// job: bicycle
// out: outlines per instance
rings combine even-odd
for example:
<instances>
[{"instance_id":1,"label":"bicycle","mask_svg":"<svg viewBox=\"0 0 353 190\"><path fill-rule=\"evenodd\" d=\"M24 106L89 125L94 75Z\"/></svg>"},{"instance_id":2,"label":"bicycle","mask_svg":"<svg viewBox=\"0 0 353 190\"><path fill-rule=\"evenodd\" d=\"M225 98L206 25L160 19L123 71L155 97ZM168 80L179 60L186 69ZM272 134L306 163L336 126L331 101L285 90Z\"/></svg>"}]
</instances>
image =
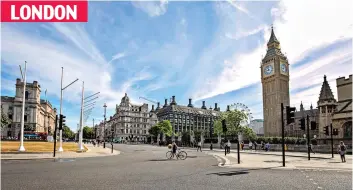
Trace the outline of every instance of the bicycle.
<instances>
[{"instance_id":1,"label":"bicycle","mask_svg":"<svg viewBox=\"0 0 353 190\"><path fill-rule=\"evenodd\" d=\"M174 155L178 158L177 159L185 160L187 157L187 153L184 151L180 151L182 150L178 149L176 154ZM166 154L167 159L171 159L174 158L173 152L172 151L168 151Z\"/></svg>"}]
</instances>

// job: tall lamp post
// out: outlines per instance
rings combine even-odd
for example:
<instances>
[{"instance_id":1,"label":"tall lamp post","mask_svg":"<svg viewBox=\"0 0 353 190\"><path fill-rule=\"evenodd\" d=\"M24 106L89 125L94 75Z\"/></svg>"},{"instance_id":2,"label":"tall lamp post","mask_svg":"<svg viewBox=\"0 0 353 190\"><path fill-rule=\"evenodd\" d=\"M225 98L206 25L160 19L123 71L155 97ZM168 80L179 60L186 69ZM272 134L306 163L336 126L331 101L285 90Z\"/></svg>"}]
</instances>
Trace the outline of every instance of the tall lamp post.
<instances>
[{"instance_id":1,"label":"tall lamp post","mask_svg":"<svg viewBox=\"0 0 353 190\"><path fill-rule=\"evenodd\" d=\"M25 60L24 74L22 71L21 65L19 65L21 73L21 75L23 83L23 89L22 106L22 112L21 127L20 142L20 146L18 151L20 152L24 152L25 151L24 144L24 121L25 105L26 83L26 72L27 66L26 68L27 63Z\"/></svg>"},{"instance_id":2,"label":"tall lamp post","mask_svg":"<svg viewBox=\"0 0 353 190\"><path fill-rule=\"evenodd\" d=\"M61 79L61 88L60 103L60 116L62 113L62 103L63 91L68 87L79 80L78 78L74 81L70 83L70 84L63 88L62 85L63 87L63 67L60 68L62 68ZM62 143L62 130L60 130L59 141L60 139L60 145L58 150L59 152L63 152Z\"/></svg>"},{"instance_id":3,"label":"tall lamp post","mask_svg":"<svg viewBox=\"0 0 353 190\"><path fill-rule=\"evenodd\" d=\"M106 117L106 107L107 107L105 102L103 108L104 106L104 117L103 128L104 126L103 133L103 148L105 148L105 131Z\"/></svg>"},{"instance_id":4,"label":"tall lamp post","mask_svg":"<svg viewBox=\"0 0 353 190\"><path fill-rule=\"evenodd\" d=\"M78 147L79 151L83 151L84 149L83 144L82 146L83 130L83 115L84 99L84 80L82 83L82 92L81 103L80 118L80 126L79 141Z\"/></svg>"}]
</instances>

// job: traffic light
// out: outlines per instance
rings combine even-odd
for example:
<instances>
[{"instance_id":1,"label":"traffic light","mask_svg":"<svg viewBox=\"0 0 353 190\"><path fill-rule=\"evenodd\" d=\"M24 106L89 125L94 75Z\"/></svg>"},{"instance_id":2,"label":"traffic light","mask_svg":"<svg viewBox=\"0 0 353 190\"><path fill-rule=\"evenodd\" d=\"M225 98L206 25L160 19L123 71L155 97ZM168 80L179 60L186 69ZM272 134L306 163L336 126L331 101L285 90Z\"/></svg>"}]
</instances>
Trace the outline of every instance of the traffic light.
<instances>
[{"instance_id":1,"label":"traffic light","mask_svg":"<svg viewBox=\"0 0 353 190\"><path fill-rule=\"evenodd\" d=\"M62 130L64 125L65 125L65 123L66 119L65 121L66 116L65 116L61 114L60 113L59 126L59 130Z\"/></svg>"},{"instance_id":2,"label":"traffic light","mask_svg":"<svg viewBox=\"0 0 353 190\"><path fill-rule=\"evenodd\" d=\"M286 116L287 124L290 124L294 122L294 113L296 108L294 107L286 106Z\"/></svg>"},{"instance_id":3,"label":"traffic light","mask_svg":"<svg viewBox=\"0 0 353 190\"><path fill-rule=\"evenodd\" d=\"M329 128L330 127L326 126L324 128L325 135L328 136L329 136Z\"/></svg>"},{"instance_id":4,"label":"traffic light","mask_svg":"<svg viewBox=\"0 0 353 190\"><path fill-rule=\"evenodd\" d=\"M223 133L226 133L227 131L226 121L224 120L222 120L222 123Z\"/></svg>"},{"instance_id":5,"label":"traffic light","mask_svg":"<svg viewBox=\"0 0 353 190\"><path fill-rule=\"evenodd\" d=\"M300 128L301 130L305 130L305 118L301 118L303 119L300 119Z\"/></svg>"},{"instance_id":6,"label":"traffic light","mask_svg":"<svg viewBox=\"0 0 353 190\"><path fill-rule=\"evenodd\" d=\"M338 135L338 131L339 133L338 129L333 129L333 135L336 135L334 136Z\"/></svg>"},{"instance_id":7,"label":"traffic light","mask_svg":"<svg viewBox=\"0 0 353 190\"><path fill-rule=\"evenodd\" d=\"M316 130L317 129L316 126L316 122L315 121L311 121L311 130Z\"/></svg>"}]
</instances>

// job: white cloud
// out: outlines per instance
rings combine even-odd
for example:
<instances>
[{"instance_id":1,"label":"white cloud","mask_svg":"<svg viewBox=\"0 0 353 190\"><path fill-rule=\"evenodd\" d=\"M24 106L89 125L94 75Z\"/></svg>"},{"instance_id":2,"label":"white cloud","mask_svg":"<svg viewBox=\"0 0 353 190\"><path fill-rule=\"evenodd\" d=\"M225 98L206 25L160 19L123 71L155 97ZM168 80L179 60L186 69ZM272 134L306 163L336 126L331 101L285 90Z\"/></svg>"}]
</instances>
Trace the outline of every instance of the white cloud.
<instances>
[{"instance_id":1,"label":"white cloud","mask_svg":"<svg viewBox=\"0 0 353 190\"><path fill-rule=\"evenodd\" d=\"M116 60L118 60L126 56L126 54L124 53L118 53L113 56L112 55L112 59L108 62L110 63Z\"/></svg>"},{"instance_id":2,"label":"white cloud","mask_svg":"<svg viewBox=\"0 0 353 190\"><path fill-rule=\"evenodd\" d=\"M167 10L168 2L167 0L155 1L144 1L139 0L135 1L132 1L133 6L140 9L146 13L151 17L161 16L161 15L165 14Z\"/></svg>"},{"instance_id":3,"label":"white cloud","mask_svg":"<svg viewBox=\"0 0 353 190\"><path fill-rule=\"evenodd\" d=\"M274 21L275 32L277 37L281 43L282 50L288 53L288 60L293 64L302 59L311 50L332 43L341 38L352 38L352 20L351 13L353 10L353 6L352 1L347 0L343 0L338 3L332 3L332 1L320 1L320 4L316 1L296 1L287 0L279 2L278 7L274 7L272 10ZM270 31L266 31L265 38L267 40Z\"/></svg>"},{"instance_id":4,"label":"white cloud","mask_svg":"<svg viewBox=\"0 0 353 190\"><path fill-rule=\"evenodd\" d=\"M81 95L82 81L85 81L85 95L87 96L100 91L99 98L96 104L103 104L104 101L109 105L109 109L114 109L116 104L123 96L125 92L129 93L132 84L151 76L143 70L131 79L126 80L122 79L121 85L112 87L112 77L114 74L103 56L99 52L87 33L82 28L78 29L81 36L75 39L77 28L72 25L69 27L62 25L58 26L60 32L66 37L72 39L73 45L59 43L48 38L43 38L18 31L8 25L2 25L2 48L1 52L3 61L2 64L6 65L6 72L13 76L19 76L18 65L23 63L25 59L28 63L27 66L28 70L27 77L29 82L35 80L39 82L42 88L48 90L48 95L53 95L60 98L60 89L61 67L64 67L64 75L63 86L67 85L72 81L79 77L79 81L68 88L64 92L64 103L69 102L79 105ZM136 98L132 94L131 99ZM72 34L72 37L68 37Z\"/></svg>"},{"instance_id":5,"label":"white cloud","mask_svg":"<svg viewBox=\"0 0 353 190\"><path fill-rule=\"evenodd\" d=\"M319 7L317 2L299 1L284 1L279 3L278 7L274 7L271 11L274 18L275 33L281 44L282 52L287 54L290 64L294 65L306 55L312 51L337 42L343 38L353 38L349 30L352 26L349 15L352 10L351 1L344 1L334 4L330 2L320 2ZM238 39L243 38L263 30L265 43L260 45L251 52L242 54L234 53L232 60L226 56L223 56L226 63L222 71L219 76L208 81L201 77L201 83L197 83L198 88L193 97L196 99L203 99L239 89L260 81L260 68L261 55L265 53L267 42L270 36L269 26L263 23L259 23L256 27L250 30L242 27L242 25L234 27L221 24L220 34L232 39ZM341 47L339 50L329 53L323 58L315 60L297 68L291 70L291 84L293 89L306 87L320 81L324 73L333 77L346 75L352 70L351 65L345 64L343 67L335 68L335 64L341 63L350 59L351 55L351 47ZM218 5L220 17L226 21L230 26L235 21L230 18L236 18L241 20L246 18L237 17L234 11L223 5ZM228 43L219 41L212 46L209 57L212 55L220 56L218 51L228 47ZM256 12L252 13L245 9L230 3L236 8L250 17L256 17ZM229 32L223 32L232 30L236 31L234 36ZM301 96L302 100L307 98Z\"/></svg>"},{"instance_id":6,"label":"white cloud","mask_svg":"<svg viewBox=\"0 0 353 190\"><path fill-rule=\"evenodd\" d=\"M215 78L210 79L207 81L203 81L207 84L194 94L194 99L197 100L209 98L217 95L236 90L243 88L260 81L260 77L254 77L258 74L260 76L260 64L262 49L265 47L259 46L256 50L250 53L246 54L236 54L229 60L225 60L225 66L219 76Z\"/></svg>"}]
</instances>

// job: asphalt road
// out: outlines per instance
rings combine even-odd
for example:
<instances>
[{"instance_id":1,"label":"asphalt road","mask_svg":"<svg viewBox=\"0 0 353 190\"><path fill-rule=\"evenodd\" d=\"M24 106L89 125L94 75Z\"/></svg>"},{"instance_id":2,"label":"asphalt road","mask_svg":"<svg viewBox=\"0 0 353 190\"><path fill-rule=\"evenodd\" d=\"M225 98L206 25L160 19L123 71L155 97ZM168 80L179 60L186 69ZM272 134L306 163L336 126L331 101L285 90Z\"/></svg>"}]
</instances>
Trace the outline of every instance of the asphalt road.
<instances>
[{"instance_id":1,"label":"asphalt road","mask_svg":"<svg viewBox=\"0 0 353 190\"><path fill-rule=\"evenodd\" d=\"M165 155L167 148L155 147L147 145L116 145L113 147L123 152L119 155L104 157L71 159L52 161L48 160L16 161L2 161L1 189L11 190L13 189L17 190L24 189L28 190L49 189L83 189L87 190L92 189L109 189L128 190L151 189L155 190L178 189L206 190L211 189L238 189L247 190L260 189L264 190L317 189L323 189L346 190L352 189L352 172L347 172L304 170L277 170L269 169L251 170L223 168L219 167L217 159L209 155L195 151L187 150L189 157L185 160L166 160Z\"/></svg>"}]
</instances>

